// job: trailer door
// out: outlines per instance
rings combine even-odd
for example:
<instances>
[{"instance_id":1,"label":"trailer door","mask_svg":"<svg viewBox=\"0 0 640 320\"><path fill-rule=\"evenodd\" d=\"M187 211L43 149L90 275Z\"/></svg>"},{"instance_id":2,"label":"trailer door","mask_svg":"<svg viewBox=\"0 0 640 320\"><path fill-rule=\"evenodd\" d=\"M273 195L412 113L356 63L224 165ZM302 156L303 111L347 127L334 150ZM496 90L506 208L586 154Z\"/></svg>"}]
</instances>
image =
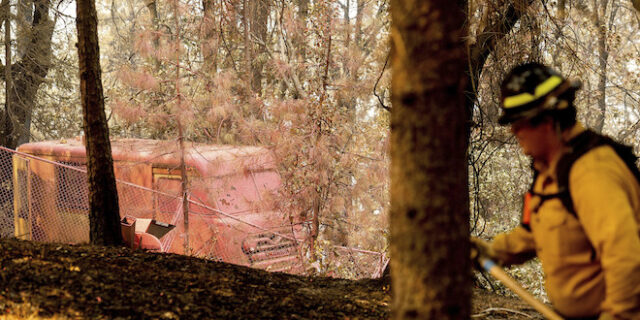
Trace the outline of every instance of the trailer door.
<instances>
[{"instance_id":1,"label":"trailer door","mask_svg":"<svg viewBox=\"0 0 640 320\"><path fill-rule=\"evenodd\" d=\"M153 189L158 192L154 194L155 199L154 204L155 209L154 212L155 216L152 218L162 221L171 222L181 204L181 170L155 167L152 169L153 175Z\"/></svg>"}]
</instances>

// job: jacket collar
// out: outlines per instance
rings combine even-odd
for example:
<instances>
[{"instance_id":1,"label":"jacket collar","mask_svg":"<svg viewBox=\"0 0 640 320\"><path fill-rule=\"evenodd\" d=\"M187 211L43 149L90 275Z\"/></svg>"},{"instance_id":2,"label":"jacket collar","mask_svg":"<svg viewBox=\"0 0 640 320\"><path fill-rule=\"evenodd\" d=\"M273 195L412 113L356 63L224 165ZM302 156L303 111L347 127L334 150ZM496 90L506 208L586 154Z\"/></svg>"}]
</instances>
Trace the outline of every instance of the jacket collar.
<instances>
[{"instance_id":1,"label":"jacket collar","mask_svg":"<svg viewBox=\"0 0 640 320\"><path fill-rule=\"evenodd\" d=\"M576 137L580 134L587 130L585 128L580 122L576 122L576 124L571 128L562 132L562 138L566 145L570 140L571 140Z\"/></svg>"}]
</instances>

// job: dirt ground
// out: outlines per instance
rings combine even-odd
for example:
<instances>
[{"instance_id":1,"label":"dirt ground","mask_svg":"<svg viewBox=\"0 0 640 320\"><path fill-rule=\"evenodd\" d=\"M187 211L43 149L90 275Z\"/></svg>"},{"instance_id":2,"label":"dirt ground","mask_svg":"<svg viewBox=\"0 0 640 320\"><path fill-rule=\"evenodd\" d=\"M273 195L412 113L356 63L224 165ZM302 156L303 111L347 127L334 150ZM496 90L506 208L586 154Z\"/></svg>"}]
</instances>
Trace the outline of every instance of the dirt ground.
<instances>
[{"instance_id":1,"label":"dirt ground","mask_svg":"<svg viewBox=\"0 0 640 320\"><path fill-rule=\"evenodd\" d=\"M379 279L353 281L340 279L295 276L252 269L189 257L170 254L158 254L121 248L94 247L86 245L45 244L3 238L0 242L0 318L8 319L41 318L70 319L385 319L390 317L390 300L389 283ZM543 319L540 315L519 300L500 296L481 290L474 290L472 319Z\"/></svg>"}]
</instances>

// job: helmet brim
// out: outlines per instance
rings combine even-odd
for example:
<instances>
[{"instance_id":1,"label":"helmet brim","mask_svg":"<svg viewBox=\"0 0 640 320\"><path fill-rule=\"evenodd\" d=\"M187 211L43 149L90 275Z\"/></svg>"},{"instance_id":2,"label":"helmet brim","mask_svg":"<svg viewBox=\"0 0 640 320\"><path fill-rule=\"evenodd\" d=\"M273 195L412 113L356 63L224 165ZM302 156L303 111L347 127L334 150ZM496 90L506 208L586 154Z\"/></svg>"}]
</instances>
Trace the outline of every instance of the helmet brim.
<instances>
[{"instance_id":1,"label":"helmet brim","mask_svg":"<svg viewBox=\"0 0 640 320\"><path fill-rule=\"evenodd\" d=\"M519 120L524 119L524 117L516 115L510 115L504 114L498 118L498 124L502 126L510 125L511 124Z\"/></svg>"},{"instance_id":2,"label":"helmet brim","mask_svg":"<svg viewBox=\"0 0 640 320\"><path fill-rule=\"evenodd\" d=\"M509 125L517 121L525 119L531 119L545 111L549 111L550 109L544 107L545 101L549 96L545 96L540 98L525 105L510 109L503 109L503 114L498 119L499 125ZM567 87L552 95L557 96L569 90L576 91L580 89L582 85L580 81L572 81L567 83Z\"/></svg>"},{"instance_id":3,"label":"helmet brim","mask_svg":"<svg viewBox=\"0 0 640 320\"><path fill-rule=\"evenodd\" d=\"M525 119L531 119L546 110L540 107L539 108L540 101L537 101L528 105L520 107L513 109L503 109L503 113L498 119L498 123L501 125L509 125L517 121Z\"/></svg>"}]
</instances>

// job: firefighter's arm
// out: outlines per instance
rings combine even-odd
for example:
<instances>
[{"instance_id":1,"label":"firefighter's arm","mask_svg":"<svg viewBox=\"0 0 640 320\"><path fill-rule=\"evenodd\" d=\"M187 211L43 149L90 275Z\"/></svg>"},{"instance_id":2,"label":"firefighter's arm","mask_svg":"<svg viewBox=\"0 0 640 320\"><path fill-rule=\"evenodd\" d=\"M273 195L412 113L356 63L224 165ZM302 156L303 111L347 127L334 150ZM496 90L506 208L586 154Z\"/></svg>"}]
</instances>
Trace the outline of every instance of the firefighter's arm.
<instances>
[{"instance_id":1,"label":"firefighter's arm","mask_svg":"<svg viewBox=\"0 0 640 320\"><path fill-rule=\"evenodd\" d=\"M490 251L496 260L503 265L521 264L534 257L535 257L535 244L531 232L520 226L519 226L507 233L500 234L496 236L491 244Z\"/></svg>"},{"instance_id":2,"label":"firefighter's arm","mask_svg":"<svg viewBox=\"0 0 640 320\"><path fill-rule=\"evenodd\" d=\"M634 214L631 197L636 196L633 191L633 176L620 161L612 160L611 157L615 157L612 150L608 153L599 148L598 152L591 152L580 159L573 166L570 176L570 190L576 213L601 262L606 284L606 298L602 305L603 312L610 315L615 319L636 319L640 317L640 259L640 238L638 234L638 227Z\"/></svg>"}]
</instances>

